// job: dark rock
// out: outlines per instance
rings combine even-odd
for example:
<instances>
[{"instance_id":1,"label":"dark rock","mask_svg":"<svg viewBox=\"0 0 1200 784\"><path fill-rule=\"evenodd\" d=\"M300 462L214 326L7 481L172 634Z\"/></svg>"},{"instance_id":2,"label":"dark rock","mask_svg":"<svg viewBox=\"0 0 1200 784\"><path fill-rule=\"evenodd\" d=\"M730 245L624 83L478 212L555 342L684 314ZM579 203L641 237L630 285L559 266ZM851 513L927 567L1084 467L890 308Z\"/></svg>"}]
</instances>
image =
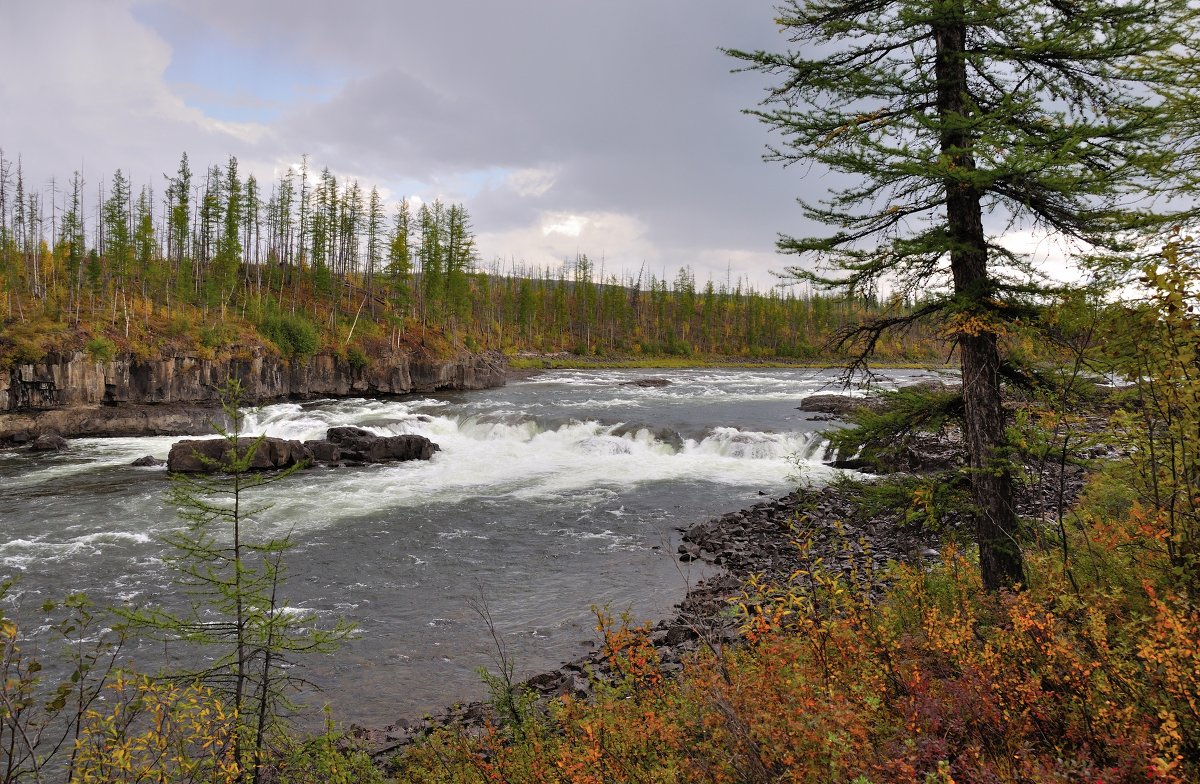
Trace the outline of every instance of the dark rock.
<instances>
[{"instance_id":1,"label":"dark rock","mask_svg":"<svg viewBox=\"0 0 1200 784\"><path fill-rule=\"evenodd\" d=\"M577 674L573 674L566 678L559 688L558 693L561 697L569 695L577 699L590 699L593 693L591 685L587 679Z\"/></svg>"},{"instance_id":2,"label":"dark rock","mask_svg":"<svg viewBox=\"0 0 1200 784\"><path fill-rule=\"evenodd\" d=\"M340 426L327 429L326 438L329 442L340 445L347 445L359 440L379 438L376 435L362 428L351 426Z\"/></svg>"},{"instance_id":3,"label":"dark rock","mask_svg":"<svg viewBox=\"0 0 1200 784\"><path fill-rule=\"evenodd\" d=\"M468 355L446 360L403 352L373 357L368 368L355 368L337 354L317 354L304 363L288 361L259 346L229 346L228 356L209 359L183 354L171 354L145 359L121 354L108 363L95 362L84 352L51 353L37 362L0 368L0 443L22 443L51 430L68 437L101 436L196 435L211 433L223 381L233 378L241 381L248 403L320 397L383 396L451 389L480 389L504 385L508 361L498 353Z\"/></svg>"},{"instance_id":4,"label":"dark rock","mask_svg":"<svg viewBox=\"0 0 1200 784\"><path fill-rule=\"evenodd\" d=\"M167 461L168 471L180 473L206 473L220 470L230 462L232 456L229 442L223 438L183 440L172 446ZM270 438L263 439L244 437L237 439L237 452L243 455L253 447L254 451L248 469L253 470L267 470L287 468L302 462L311 461L312 455L299 441Z\"/></svg>"},{"instance_id":5,"label":"dark rock","mask_svg":"<svg viewBox=\"0 0 1200 784\"><path fill-rule=\"evenodd\" d=\"M309 440L303 442L304 447L308 449L313 456L313 460L319 463L337 463L342 459L341 448L336 444L330 441L320 440Z\"/></svg>"},{"instance_id":6,"label":"dark rock","mask_svg":"<svg viewBox=\"0 0 1200 784\"><path fill-rule=\"evenodd\" d=\"M819 394L803 398L797 408L802 411L843 416L863 409L875 411L883 407L884 400L877 396L853 397L837 394Z\"/></svg>"},{"instance_id":7,"label":"dark rock","mask_svg":"<svg viewBox=\"0 0 1200 784\"><path fill-rule=\"evenodd\" d=\"M299 463L320 462L327 465L334 465L344 461L356 464L429 459L441 448L422 435L377 436L362 428L348 427L329 428L327 441L298 441L273 438L238 438L238 450L242 453L258 442L249 467L252 471L288 468ZM182 441L173 445L167 461L169 470L184 473L210 472L219 469L220 464L228 462L229 442L221 438Z\"/></svg>"},{"instance_id":8,"label":"dark rock","mask_svg":"<svg viewBox=\"0 0 1200 784\"><path fill-rule=\"evenodd\" d=\"M524 685L533 690L542 693L553 693L566 677L561 671L553 671L546 673L542 673L534 676L527 680Z\"/></svg>"},{"instance_id":9,"label":"dark rock","mask_svg":"<svg viewBox=\"0 0 1200 784\"><path fill-rule=\"evenodd\" d=\"M870 471L873 467L869 461L856 457L843 459L835 459L826 463L831 467L841 469L863 471Z\"/></svg>"},{"instance_id":10,"label":"dark rock","mask_svg":"<svg viewBox=\"0 0 1200 784\"><path fill-rule=\"evenodd\" d=\"M683 643L697 638L698 636L695 630L689 626L677 625L672 627L668 630L665 642L669 646L677 646Z\"/></svg>"},{"instance_id":11,"label":"dark rock","mask_svg":"<svg viewBox=\"0 0 1200 784\"><path fill-rule=\"evenodd\" d=\"M39 452L62 451L67 449L68 445L66 440L57 434L52 432L47 432L40 435L30 444L29 450L35 452Z\"/></svg>"},{"instance_id":12,"label":"dark rock","mask_svg":"<svg viewBox=\"0 0 1200 784\"><path fill-rule=\"evenodd\" d=\"M667 387L673 382L664 378L652 377L650 378L642 378L629 381L621 382L620 385L625 386L633 386L646 388Z\"/></svg>"},{"instance_id":13,"label":"dark rock","mask_svg":"<svg viewBox=\"0 0 1200 784\"><path fill-rule=\"evenodd\" d=\"M327 439L340 449L341 457L345 459L371 463L392 461L427 460L441 448L422 435L377 436L361 428L351 427L335 427L327 430Z\"/></svg>"},{"instance_id":14,"label":"dark rock","mask_svg":"<svg viewBox=\"0 0 1200 784\"><path fill-rule=\"evenodd\" d=\"M148 455L131 462L131 466L142 467L155 467L165 465L166 461L163 459Z\"/></svg>"}]
</instances>

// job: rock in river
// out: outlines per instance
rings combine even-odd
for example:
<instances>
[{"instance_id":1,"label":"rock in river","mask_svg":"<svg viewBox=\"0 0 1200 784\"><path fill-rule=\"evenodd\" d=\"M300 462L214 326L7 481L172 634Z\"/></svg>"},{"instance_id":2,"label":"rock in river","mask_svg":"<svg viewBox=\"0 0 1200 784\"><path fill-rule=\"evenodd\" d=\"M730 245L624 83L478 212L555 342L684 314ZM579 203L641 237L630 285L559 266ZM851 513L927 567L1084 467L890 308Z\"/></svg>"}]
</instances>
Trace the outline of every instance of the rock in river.
<instances>
[{"instance_id":1,"label":"rock in river","mask_svg":"<svg viewBox=\"0 0 1200 784\"><path fill-rule=\"evenodd\" d=\"M440 447L421 435L377 436L361 428L349 427L335 427L328 430L326 440L300 442L276 438L264 438L253 455L250 470L284 469L302 462L311 465L315 463L338 464L342 461L353 463L371 463L414 460L429 460ZM228 461L229 445L224 438L179 441L173 445L167 460L168 471L184 473L212 472ZM238 449L243 452L259 439L246 437L238 439Z\"/></svg>"},{"instance_id":2,"label":"rock in river","mask_svg":"<svg viewBox=\"0 0 1200 784\"><path fill-rule=\"evenodd\" d=\"M173 445L168 456L167 465L169 471L181 473L204 473L218 470L231 459L229 442L223 438L182 440ZM311 458L311 453L298 441L265 437L254 451L249 468L253 470L265 470L286 468ZM237 447L239 454L244 454L260 439L248 437L237 438Z\"/></svg>"},{"instance_id":3,"label":"rock in river","mask_svg":"<svg viewBox=\"0 0 1200 784\"><path fill-rule=\"evenodd\" d=\"M35 439L29 447L30 451L40 452L61 451L67 449L67 441L56 433L48 432L40 435Z\"/></svg>"}]
</instances>

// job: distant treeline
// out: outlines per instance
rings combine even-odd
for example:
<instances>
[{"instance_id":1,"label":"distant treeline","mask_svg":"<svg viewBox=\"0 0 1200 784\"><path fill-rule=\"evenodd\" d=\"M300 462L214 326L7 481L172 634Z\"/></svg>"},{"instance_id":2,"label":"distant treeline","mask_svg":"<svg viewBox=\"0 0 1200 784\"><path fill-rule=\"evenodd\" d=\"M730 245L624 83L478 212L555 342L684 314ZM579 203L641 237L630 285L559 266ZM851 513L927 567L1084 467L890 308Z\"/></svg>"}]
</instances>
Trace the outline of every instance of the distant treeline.
<instances>
[{"instance_id":1,"label":"distant treeline","mask_svg":"<svg viewBox=\"0 0 1200 784\"><path fill-rule=\"evenodd\" d=\"M306 160L265 187L254 175L240 176L236 158L194 174L186 153L157 193L151 183L136 187L119 169L106 182L88 183L78 171L68 180L31 189L20 164L0 154L0 280L3 359L32 359L51 348L86 344L101 355L117 350L152 353L170 341L213 351L245 339L270 339L283 353L306 354L323 346L368 360L371 351L419 341L430 347L660 356L693 354L808 359L827 357L830 337L886 310L904 312L904 302L884 306L873 298L830 297L775 286L762 292L745 281L698 282L688 266L669 279L645 272L612 274L583 254L553 269L496 261L481 265L469 215L463 204L399 202L388 208L376 188L339 180L326 168L314 174ZM945 349L929 331L894 336L876 348L880 357L898 360L940 359Z\"/></svg>"}]
</instances>

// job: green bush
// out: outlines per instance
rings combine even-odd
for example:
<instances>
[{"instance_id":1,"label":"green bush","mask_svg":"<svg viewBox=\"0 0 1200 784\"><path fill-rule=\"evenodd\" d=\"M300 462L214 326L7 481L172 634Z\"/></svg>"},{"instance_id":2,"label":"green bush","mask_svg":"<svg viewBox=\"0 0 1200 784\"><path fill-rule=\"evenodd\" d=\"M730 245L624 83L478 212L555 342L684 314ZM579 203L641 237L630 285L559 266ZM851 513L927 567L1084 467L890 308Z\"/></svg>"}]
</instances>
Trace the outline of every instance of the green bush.
<instances>
[{"instance_id":1,"label":"green bush","mask_svg":"<svg viewBox=\"0 0 1200 784\"><path fill-rule=\"evenodd\" d=\"M102 336L90 339L84 348L93 361L107 363L112 361L115 357L116 351L116 347L112 340Z\"/></svg>"},{"instance_id":2,"label":"green bush","mask_svg":"<svg viewBox=\"0 0 1200 784\"><path fill-rule=\"evenodd\" d=\"M274 314L266 316L258 326L258 331L276 345L285 357L306 357L315 354L320 346L320 339L317 327L301 315Z\"/></svg>"},{"instance_id":3,"label":"green bush","mask_svg":"<svg viewBox=\"0 0 1200 784\"><path fill-rule=\"evenodd\" d=\"M356 370L364 369L370 365L370 357L364 350L356 346L351 346L347 352L347 359L351 367Z\"/></svg>"},{"instance_id":4,"label":"green bush","mask_svg":"<svg viewBox=\"0 0 1200 784\"><path fill-rule=\"evenodd\" d=\"M233 334L231 330L223 324L216 324L209 326L202 326L199 331L199 341L202 346L213 349L226 347L232 342Z\"/></svg>"}]
</instances>

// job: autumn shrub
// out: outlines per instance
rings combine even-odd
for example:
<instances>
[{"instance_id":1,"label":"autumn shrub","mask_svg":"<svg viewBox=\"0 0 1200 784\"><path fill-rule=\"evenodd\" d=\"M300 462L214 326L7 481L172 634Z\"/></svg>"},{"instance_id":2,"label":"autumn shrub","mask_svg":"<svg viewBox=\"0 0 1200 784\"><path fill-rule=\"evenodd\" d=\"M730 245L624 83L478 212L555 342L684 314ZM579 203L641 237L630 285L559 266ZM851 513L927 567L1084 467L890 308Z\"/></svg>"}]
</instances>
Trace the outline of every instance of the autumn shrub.
<instances>
[{"instance_id":1,"label":"autumn shrub","mask_svg":"<svg viewBox=\"0 0 1200 784\"><path fill-rule=\"evenodd\" d=\"M237 719L217 694L207 688L153 680L143 676L119 675L109 687L104 707L87 711L76 746L73 781L85 784L108 782L203 782L207 784L233 784L244 779L245 773L236 758Z\"/></svg>"},{"instance_id":2,"label":"autumn shrub","mask_svg":"<svg viewBox=\"0 0 1200 784\"><path fill-rule=\"evenodd\" d=\"M702 651L675 681L650 674L657 654L644 630L600 616L606 656L618 675L616 685L598 687L593 705L567 697L557 703L547 726L516 744L490 729L480 739L450 732L402 757L399 768L412 781L605 782L959 782L1189 782L1200 776L1196 739L1200 737L1200 613L1180 592L1125 574L1072 587L1051 550L1030 556L1034 582L1022 593L985 593L969 553L949 547L936 567L895 566L882 575L867 575L815 563L779 585L753 579L735 606L747 641L743 646ZM870 584L888 586L882 601L872 601ZM1108 568L1133 570L1133 563L1114 558ZM1077 538L1095 535L1080 528Z\"/></svg>"}]
</instances>

